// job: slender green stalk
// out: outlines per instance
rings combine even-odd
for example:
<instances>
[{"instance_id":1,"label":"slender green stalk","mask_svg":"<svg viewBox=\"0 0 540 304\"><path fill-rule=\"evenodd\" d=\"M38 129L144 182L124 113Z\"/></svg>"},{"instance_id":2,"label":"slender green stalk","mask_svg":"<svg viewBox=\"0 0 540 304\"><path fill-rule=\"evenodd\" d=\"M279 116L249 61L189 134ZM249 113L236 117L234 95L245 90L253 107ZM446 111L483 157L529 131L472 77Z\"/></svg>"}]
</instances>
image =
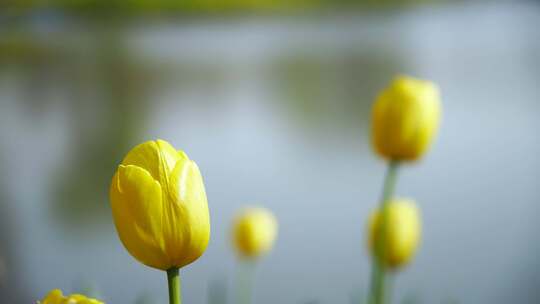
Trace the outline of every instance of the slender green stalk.
<instances>
[{"instance_id":1,"label":"slender green stalk","mask_svg":"<svg viewBox=\"0 0 540 304\"><path fill-rule=\"evenodd\" d=\"M179 272L179 268L174 267L167 270L168 287L169 295L169 304L181 304L181 288Z\"/></svg>"},{"instance_id":2,"label":"slender green stalk","mask_svg":"<svg viewBox=\"0 0 540 304\"><path fill-rule=\"evenodd\" d=\"M236 290L237 304L251 304L253 295L253 285L255 269L256 262L253 260L244 259L239 261L237 273Z\"/></svg>"},{"instance_id":3,"label":"slender green stalk","mask_svg":"<svg viewBox=\"0 0 540 304\"><path fill-rule=\"evenodd\" d=\"M386 255L386 239L387 213L387 207L393 195L397 179L397 171L400 163L396 161L391 161L388 165L387 173L386 174L380 203L381 218L379 226L375 228L380 230L376 232L377 237L374 244L376 253L373 258L370 288L370 295L368 300L370 304L386 304L387 300L386 285L386 271L384 262Z\"/></svg>"}]
</instances>

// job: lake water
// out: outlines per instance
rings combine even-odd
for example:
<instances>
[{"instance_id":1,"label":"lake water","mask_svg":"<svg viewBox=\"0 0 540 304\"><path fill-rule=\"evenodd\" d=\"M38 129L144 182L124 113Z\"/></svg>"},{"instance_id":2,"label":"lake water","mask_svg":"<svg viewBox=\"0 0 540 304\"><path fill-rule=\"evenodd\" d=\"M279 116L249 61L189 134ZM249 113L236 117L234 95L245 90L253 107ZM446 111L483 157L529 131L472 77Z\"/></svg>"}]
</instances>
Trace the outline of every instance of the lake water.
<instances>
[{"instance_id":1,"label":"lake water","mask_svg":"<svg viewBox=\"0 0 540 304\"><path fill-rule=\"evenodd\" d=\"M184 303L205 303L210 282L224 279L231 288L236 264L229 240L231 218L242 205L261 204L273 210L280 222L279 237L273 252L259 263L255 303L347 303L367 287L369 260L364 247L365 220L377 202L385 169L383 161L374 155L369 144L369 110L374 96L395 74L404 73L437 81L443 95L444 115L440 133L428 155L420 162L402 167L396 194L416 199L422 210L424 240L413 265L396 274L394 299L418 298L429 304L457 299L462 303L533 303L540 300L539 200L540 111L540 9L535 3L464 4L312 18L198 20L136 23L120 29L105 29L98 25L65 27L66 21L53 22L38 20L21 39L25 51L3 52L0 85L0 301L7 303L30 303L53 288L96 292L109 303L131 303L143 297L166 301L165 274L143 266L130 257L117 238L108 201L108 185L118 162L131 147L147 139L164 138L187 153L201 168L208 195L212 225L211 243L202 259L182 270Z\"/></svg>"}]
</instances>

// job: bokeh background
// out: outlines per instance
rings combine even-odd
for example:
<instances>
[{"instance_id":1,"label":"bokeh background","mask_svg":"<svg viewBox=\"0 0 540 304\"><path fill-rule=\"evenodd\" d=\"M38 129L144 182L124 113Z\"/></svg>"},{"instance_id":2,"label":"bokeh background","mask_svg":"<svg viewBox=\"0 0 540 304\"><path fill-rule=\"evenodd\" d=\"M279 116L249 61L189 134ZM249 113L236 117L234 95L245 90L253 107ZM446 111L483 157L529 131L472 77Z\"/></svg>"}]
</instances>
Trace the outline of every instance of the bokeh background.
<instances>
[{"instance_id":1,"label":"bokeh background","mask_svg":"<svg viewBox=\"0 0 540 304\"><path fill-rule=\"evenodd\" d=\"M0 303L32 303L53 288L91 293L110 303L164 303L167 299L164 273L139 265L123 248L114 230L107 191L116 165L131 147L148 139L164 138L198 162L206 183L212 222L211 242L202 259L182 270L184 303L221 303L225 296L231 298L237 263L229 242L230 222L235 212L244 205L259 204L274 210L280 222L280 234L274 250L259 264L254 303L359 303L367 287L370 267L364 244L365 220L378 201L385 166L373 153L369 143L369 110L375 95L399 72L437 81L443 96L444 116L439 135L429 154L421 162L403 167L397 189L398 195L416 198L423 211L423 242L414 263L394 277L394 303L536 303L540 301L540 189L540 119L540 4L532 1L357 1L144 1L9 1L0 3Z\"/></svg>"}]
</instances>

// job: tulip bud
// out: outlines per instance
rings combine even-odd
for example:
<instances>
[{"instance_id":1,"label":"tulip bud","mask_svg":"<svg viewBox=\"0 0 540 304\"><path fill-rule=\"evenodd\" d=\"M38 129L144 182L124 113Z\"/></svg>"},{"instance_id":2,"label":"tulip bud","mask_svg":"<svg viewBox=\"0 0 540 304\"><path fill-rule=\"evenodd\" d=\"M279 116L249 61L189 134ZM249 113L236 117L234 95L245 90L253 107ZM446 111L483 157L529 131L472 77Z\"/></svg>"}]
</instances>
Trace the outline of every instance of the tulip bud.
<instances>
[{"instance_id":1,"label":"tulip bud","mask_svg":"<svg viewBox=\"0 0 540 304\"><path fill-rule=\"evenodd\" d=\"M397 199L388 203L386 211L386 221L384 243L384 248L385 264L392 269L404 265L410 261L414 255L419 243L421 232L421 227L419 211L413 201L404 199ZM369 229L368 244L372 254L375 254L376 248L376 244L379 240L379 232L381 221L381 212L378 210L370 215L369 224Z\"/></svg>"},{"instance_id":2,"label":"tulip bud","mask_svg":"<svg viewBox=\"0 0 540 304\"><path fill-rule=\"evenodd\" d=\"M182 267L198 259L206 249L210 235L210 224L208 206L203 181L197 165L182 151L177 151L168 143L162 140L146 142L137 146L130 151L119 166L112 180L110 196L113 217L120 240L131 255L145 265L162 270Z\"/></svg>"},{"instance_id":3,"label":"tulip bud","mask_svg":"<svg viewBox=\"0 0 540 304\"><path fill-rule=\"evenodd\" d=\"M38 304L104 304L104 302L99 301L95 299L89 298L83 295L79 294L74 294L67 296L63 296L62 291L58 289L54 289L49 292L45 298L38 302Z\"/></svg>"},{"instance_id":4,"label":"tulip bud","mask_svg":"<svg viewBox=\"0 0 540 304\"><path fill-rule=\"evenodd\" d=\"M422 156L431 143L437 131L440 119L441 106L438 88L434 83L405 76L400 76L395 79L390 86L380 93L373 106L372 113L372 142L377 152L382 156L391 160L415 160Z\"/></svg>"},{"instance_id":5,"label":"tulip bud","mask_svg":"<svg viewBox=\"0 0 540 304\"><path fill-rule=\"evenodd\" d=\"M245 208L236 218L234 222L233 232L234 244L239 255L248 258L256 258L268 252L272 247L277 236L278 224L274 215L268 210L264 208Z\"/></svg>"}]
</instances>

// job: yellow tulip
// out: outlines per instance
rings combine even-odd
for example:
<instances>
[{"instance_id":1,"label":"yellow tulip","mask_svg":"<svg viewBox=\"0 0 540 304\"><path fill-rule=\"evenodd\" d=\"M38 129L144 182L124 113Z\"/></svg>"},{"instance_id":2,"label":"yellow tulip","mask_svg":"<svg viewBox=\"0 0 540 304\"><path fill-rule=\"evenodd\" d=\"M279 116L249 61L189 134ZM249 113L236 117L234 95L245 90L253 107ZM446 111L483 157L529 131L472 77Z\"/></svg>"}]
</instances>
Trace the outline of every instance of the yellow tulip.
<instances>
[{"instance_id":1,"label":"yellow tulip","mask_svg":"<svg viewBox=\"0 0 540 304\"><path fill-rule=\"evenodd\" d=\"M438 88L434 83L405 76L400 76L395 79L389 87L382 91L376 100L372 110L372 142L376 150L381 156L393 160L415 160L422 156L432 141L437 131L441 114L441 105Z\"/></svg>"},{"instance_id":2,"label":"yellow tulip","mask_svg":"<svg viewBox=\"0 0 540 304\"><path fill-rule=\"evenodd\" d=\"M246 208L234 220L233 232L234 244L239 255L248 258L256 258L268 252L272 247L275 241L277 235L278 225L276 218L270 211L264 208Z\"/></svg>"},{"instance_id":3,"label":"yellow tulip","mask_svg":"<svg viewBox=\"0 0 540 304\"><path fill-rule=\"evenodd\" d=\"M40 304L104 304L104 302L99 301L95 299L89 298L83 295L79 294L73 294L68 296L64 296L61 290L55 289L49 292L45 298L38 302Z\"/></svg>"},{"instance_id":4,"label":"yellow tulip","mask_svg":"<svg viewBox=\"0 0 540 304\"><path fill-rule=\"evenodd\" d=\"M182 151L177 151L168 143L162 140L146 142L137 146L130 151L119 166L112 180L110 191L110 198L115 225L121 241L130 254L145 265L164 270L183 267L199 258L206 249L210 235L210 220L204 185L198 166Z\"/></svg>"},{"instance_id":5,"label":"yellow tulip","mask_svg":"<svg viewBox=\"0 0 540 304\"><path fill-rule=\"evenodd\" d=\"M385 244L384 246L385 264L391 268L396 268L409 262L412 258L418 247L421 235L421 225L419 212L414 202L406 199L396 199L388 203L386 211ZM369 223L369 229L368 244L372 254L375 252L375 243L379 238L377 234L380 226L381 218L381 213L379 209L370 216Z\"/></svg>"}]
</instances>

